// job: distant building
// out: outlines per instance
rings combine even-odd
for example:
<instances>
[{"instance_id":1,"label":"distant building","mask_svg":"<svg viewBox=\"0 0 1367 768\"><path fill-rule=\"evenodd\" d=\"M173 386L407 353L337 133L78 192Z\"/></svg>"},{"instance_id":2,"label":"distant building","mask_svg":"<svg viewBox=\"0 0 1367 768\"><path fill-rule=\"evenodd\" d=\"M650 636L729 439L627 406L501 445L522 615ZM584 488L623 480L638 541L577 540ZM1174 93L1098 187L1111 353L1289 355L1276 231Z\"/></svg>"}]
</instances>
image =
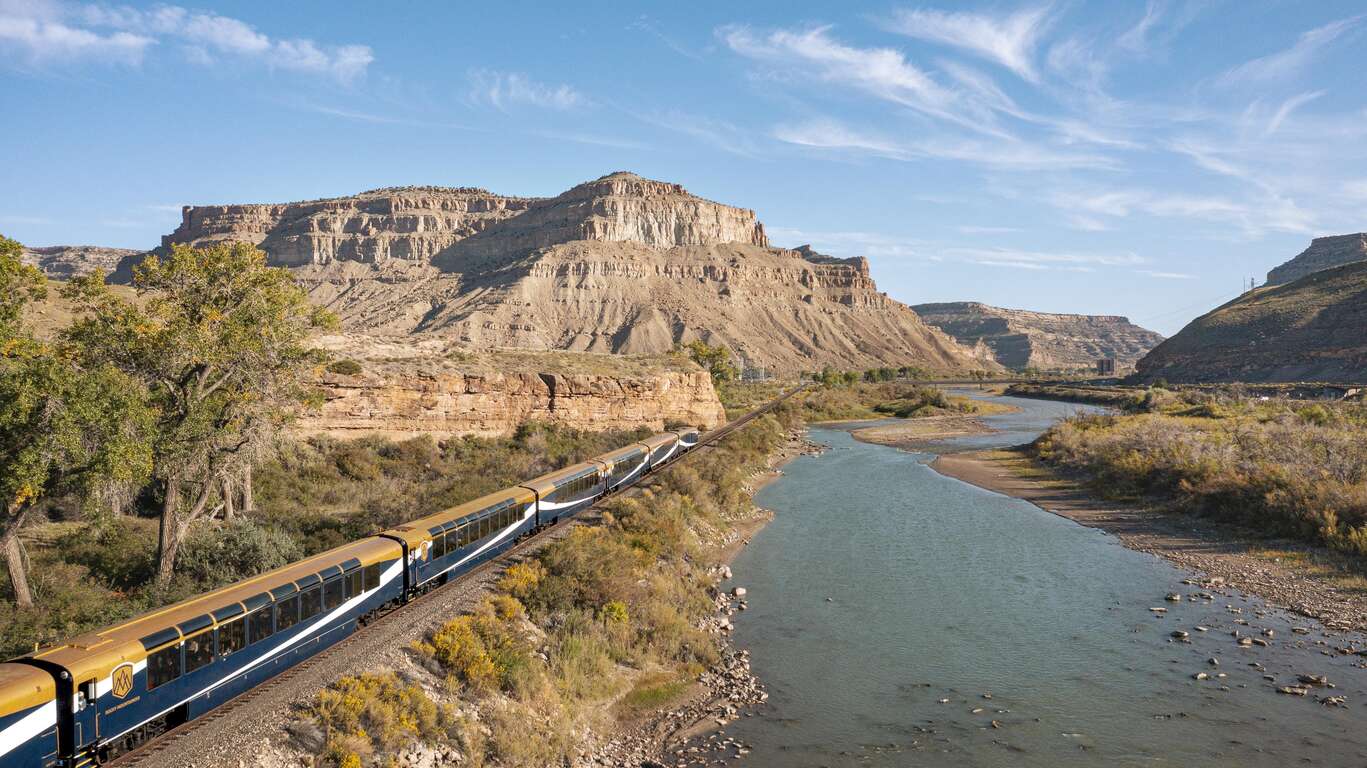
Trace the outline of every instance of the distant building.
<instances>
[{"instance_id":1,"label":"distant building","mask_svg":"<svg viewBox=\"0 0 1367 768\"><path fill-rule=\"evenodd\" d=\"M1114 376L1116 372L1116 362L1114 358L1103 358L1096 361L1096 374L1103 376Z\"/></svg>"}]
</instances>

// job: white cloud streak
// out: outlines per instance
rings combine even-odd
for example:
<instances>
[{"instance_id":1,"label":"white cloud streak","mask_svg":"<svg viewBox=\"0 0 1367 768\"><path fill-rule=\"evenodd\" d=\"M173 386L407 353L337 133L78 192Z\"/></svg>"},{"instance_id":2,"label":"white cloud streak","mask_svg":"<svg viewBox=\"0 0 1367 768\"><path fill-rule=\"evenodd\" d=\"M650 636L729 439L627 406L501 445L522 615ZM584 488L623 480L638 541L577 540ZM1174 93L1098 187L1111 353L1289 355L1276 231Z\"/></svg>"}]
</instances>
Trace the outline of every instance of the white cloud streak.
<instances>
[{"instance_id":1,"label":"white cloud streak","mask_svg":"<svg viewBox=\"0 0 1367 768\"><path fill-rule=\"evenodd\" d=\"M1025 9L1003 17L970 12L947 12L930 9L897 10L884 25L887 29L906 36L962 49L1001 65L1029 82L1038 83L1040 78L1034 64L1034 53L1041 36L1047 30L1050 8L1044 7Z\"/></svg>"},{"instance_id":2,"label":"white cloud streak","mask_svg":"<svg viewBox=\"0 0 1367 768\"><path fill-rule=\"evenodd\" d=\"M503 111L520 106L526 106L564 111L579 107L587 102L584 96L568 84L552 85L540 83L520 73L485 70L476 70L469 73L471 102L488 105Z\"/></svg>"},{"instance_id":3,"label":"white cloud streak","mask_svg":"<svg viewBox=\"0 0 1367 768\"><path fill-rule=\"evenodd\" d=\"M1288 79L1298 74L1326 47L1358 25L1364 16L1360 15L1332 22L1302 33L1293 45L1279 52L1248 61L1225 72L1218 80L1225 84L1256 84Z\"/></svg>"},{"instance_id":4,"label":"white cloud streak","mask_svg":"<svg viewBox=\"0 0 1367 768\"><path fill-rule=\"evenodd\" d=\"M243 21L209 12L168 5L143 10L127 6L75 5L10 1L0 7L0 42L18 47L35 64L45 64L74 56L137 65L152 46L163 42L176 44L195 63L213 64L221 57L295 73L324 76L346 84L364 75L374 58L372 50L366 45L323 45L307 38L272 38Z\"/></svg>"}]
</instances>

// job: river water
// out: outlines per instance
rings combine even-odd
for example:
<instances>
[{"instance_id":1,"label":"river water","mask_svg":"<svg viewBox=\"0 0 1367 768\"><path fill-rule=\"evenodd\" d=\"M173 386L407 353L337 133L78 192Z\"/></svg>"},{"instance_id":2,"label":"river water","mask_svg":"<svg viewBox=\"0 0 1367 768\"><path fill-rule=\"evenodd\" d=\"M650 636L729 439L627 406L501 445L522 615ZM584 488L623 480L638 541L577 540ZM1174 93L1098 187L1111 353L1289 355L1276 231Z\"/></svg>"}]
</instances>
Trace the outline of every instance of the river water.
<instances>
[{"instance_id":1,"label":"river water","mask_svg":"<svg viewBox=\"0 0 1367 768\"><path fill-rule=\"evenodd\" d=\"M734 615L736 645L751 650L753 668L770 693L768 703L725 729L752 751L741 762L754 768L817 766L1206 766L1367 766L1367 675L1360 658L1329 653L1347 640L1237 594L1187 600L1202 588L1181 582L1192 576L1152 556L1125 549L1112 537L1015 500L939 475L924 464L934 456L857 442L845 431L813 428L811 438L830 447L822 456L797 458L756 500L777 513L734 563L734 584L747 587L749 610ZM1019 444L1079 406L1000 397L1023 411L985 419L1003 432L947 443L976 446ZM1335 690L1313 689L1308 698L1277 694L1274 686L1292 684L1299 673L1327 675ZM1239 648L1232 631L1258 636L1264 627L1275 631L1269 647ZM1344 708L1321 705L1315 699L1331 694L1348 697ZM1174 641L1169 634L1178 629L1190 632L1190 642ZM1181 603L1164 600L1171 591L1185 596ZM1314 628L1306 635L1292 633L1292 626Z\"/></svg>"}]
</instances>

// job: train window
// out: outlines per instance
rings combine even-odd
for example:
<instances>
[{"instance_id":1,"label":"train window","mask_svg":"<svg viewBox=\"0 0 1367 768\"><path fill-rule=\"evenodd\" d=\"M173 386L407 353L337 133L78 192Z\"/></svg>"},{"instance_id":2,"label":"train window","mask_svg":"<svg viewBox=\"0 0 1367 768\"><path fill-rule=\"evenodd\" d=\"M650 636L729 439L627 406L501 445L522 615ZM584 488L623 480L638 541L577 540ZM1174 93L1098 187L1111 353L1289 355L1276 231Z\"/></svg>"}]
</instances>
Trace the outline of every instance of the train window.
<instances>
[{"instance_id":1,"label":"train window","mask_svg":"<svg viewBox=\"0 0 1367 768\"><path fill-rule=\"evenodd\" d=\"M300 596L300 620L307 620L320 613L322 609L322 590L320 586L316 586L303 591Z\"/></svg>"},{"instance_id":2,"label":"train window","mask_svg":"<svg viewBox=\"0 0 1367 768\"><path fill-rule=\"evenodd\" d=\"M447 550L448 555L455 553L460 546L459 537L459 531L454 528L447 531L443 536Z\"/></svg>"},{"instance_id":3,"label":"train window","mask_svg":"<svg viewBox=\"0 0 1367 768\"><path fill-rule=\"evenodd\" d=\"M364 586L367 591L378 588L380 585L381 575L379 563L364 567Z\"/></svg>"},{"instance_id":4,"label":"train window","mask_svg":"<svg viewBox=\"0 0 1367 768\"><path fill-rule=\"evenodd\" d=\"M474 540L473 533L471 525L467 522L460 527L459 532L459 539L461 547L470 545Z\"/></svg>"},{"instance_id":5,"label":"train window","mask_svg":"<svg viewBox=\"0 0 1367 768\"><path fill-rule=\"evenodd\" d=\"M213 632L206 632L188 639L184 642L185 652L185 670L187 674L209 665L213 661L214 653L213 641L214 637Z\"/></svg>"},{"instance_id":6,"label":"train window","mask_svg":"<svg viewBox=\"0 0 1367 768\"><path fill-rule=\"evenodd\" d=\"M341 605L344 599L343 590L343 582L341 578L332 578L325 582L323 586L324 607L329 610L333 609Z\"/></svg>"},{"instance_id":7,"label":"train window","mask_svg":"<svg viewBox=\"0 0 1367 768\"><path fill-rule=\"evenodd\" d=\"M440 558L445 556L447 551L445 536L441 532L433 535L432 543L431 558Z\"/></svg>"},{"instance_id":8,"label":"train window","mask_svg":"<svg viewBox=\"0 0 1367 768\"><path fill-rule=\"evenodd\" d=\"M248 617L250 635L248 643L255 643L273 635L272 608L268 606L257 611Z\"/></svg>"},{"instance_id":9,"label":"train window","mask_svg":"<svg viewBox=\"0 0 1367 768\"><path fill-rule=\"evenodd\" d=\"M181 673L181 650L179 645L174 645L151 654L147 658L147 679L148 691L177 679Z\"/></svg>"},{"instance_id":10,"label":"train window","mask_svg":"<svg viewBox=\"0 0 1367 768\"><path fill-rule=\"evenodd\" d=\"M276 603L276 631L283 631L299 621L299 597L297 593Z\"/></svg>"},{"instance_id":11,"label":"train window","mask_svg":"<svg viewBox=\"0 0 1367 768\"><path fill-rule=\"evenodd\" d=\"M242 619L235 619L218 627L218 653L225 656L233 653L246 645L246 621Z\"/></svg>"},{"instance_id":12,"label":"train window","mask_svg":"<svg viewBox=\"0 0 1367 768\"><path fill-rule=\"evenodd\" d=\"M355 597L359 595L363 592L363 575L361 569L356 569L343 577L348 581L348 589L349 597Z\"/></svg>"}]
</instances>

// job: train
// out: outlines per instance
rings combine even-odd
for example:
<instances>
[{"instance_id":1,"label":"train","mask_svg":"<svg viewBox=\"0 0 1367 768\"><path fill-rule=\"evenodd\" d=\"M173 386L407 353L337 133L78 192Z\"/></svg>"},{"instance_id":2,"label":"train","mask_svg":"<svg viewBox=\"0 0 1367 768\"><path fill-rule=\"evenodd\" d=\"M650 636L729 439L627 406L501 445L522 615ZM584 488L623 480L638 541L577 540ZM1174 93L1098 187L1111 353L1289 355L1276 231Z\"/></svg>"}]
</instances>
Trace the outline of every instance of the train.
<instances>
[{"instance_id":1,"label":"train","mask_svg":"<svg viewBox=\"0 0 1367 768\"><path fill-rule=\"evenodd\" d=\"M189 722L347 637L381 613L393 609L495 557L521 539L574 516L604 496L628 486L699 445L700 433L692 428L661 433L619 449L239 582L0 664L0 766L7 768L76 768L103 764L178 726Z\"/></svg>"}]
</instances>

